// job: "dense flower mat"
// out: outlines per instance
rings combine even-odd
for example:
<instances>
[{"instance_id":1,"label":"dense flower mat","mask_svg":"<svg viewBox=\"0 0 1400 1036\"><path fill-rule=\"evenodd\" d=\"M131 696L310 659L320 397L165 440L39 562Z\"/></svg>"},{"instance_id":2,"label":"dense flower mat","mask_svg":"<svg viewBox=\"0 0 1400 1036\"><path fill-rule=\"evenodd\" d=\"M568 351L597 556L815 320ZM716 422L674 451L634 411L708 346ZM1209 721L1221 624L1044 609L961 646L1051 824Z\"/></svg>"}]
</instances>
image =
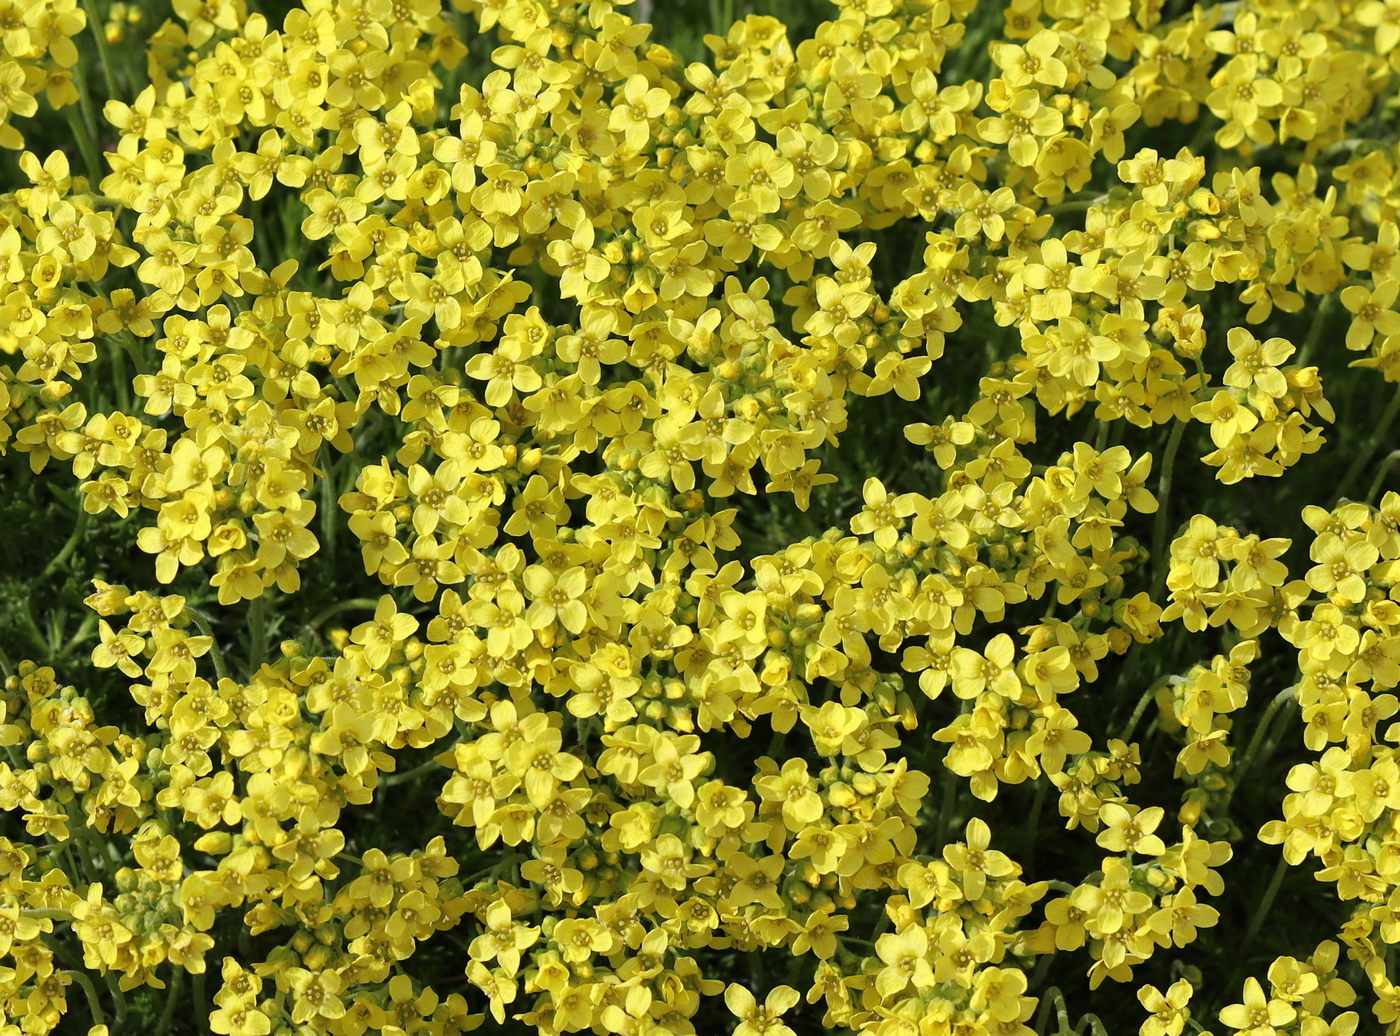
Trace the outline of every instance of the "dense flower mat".
<instances>
[{"instance_id":1,"label":"dense flower mat","mask_svg":"<svg viewBox=\"0 0 1400 1036\"><path fill-rule=\"evenodd\" d=\"M738 13L689 57L607 0L318 0L288 11L277 3L0 0L0 138L9 179L0 202L0 448L7 562L0 750L0 1032L453 1033L466 1031L1013 1036L1076 1031L1324 1036L1400 1031L1400 725L1400 495L1389 491L1400 366L1396 0L1264 0L1203 6L1160 0L842 0L799 35L776 16ZM85 583L86 619L50 590L70 574Z\"/></svg>"}]
</instances>

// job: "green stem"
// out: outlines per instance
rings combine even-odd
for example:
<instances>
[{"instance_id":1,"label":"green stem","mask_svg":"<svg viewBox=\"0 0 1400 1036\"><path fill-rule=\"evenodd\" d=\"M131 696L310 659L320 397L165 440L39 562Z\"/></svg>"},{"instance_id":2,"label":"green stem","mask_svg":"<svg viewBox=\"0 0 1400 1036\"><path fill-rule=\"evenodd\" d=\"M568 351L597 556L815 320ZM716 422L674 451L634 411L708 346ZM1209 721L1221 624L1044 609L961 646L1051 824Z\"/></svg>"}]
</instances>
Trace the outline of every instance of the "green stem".
<instances>
[{"instance_id":1,"label":"green stem","mask_svg":"<svg viewBox=\"0 0 1400 1036\"><path fill-rule=\"evenodd\" d=\"M1100 194L1093 197L1064 201L1041 210L1046 214L1056 215L1087 210L1107 200L1106 195Z\"/></svg>"},{"instance_id":2,"label":"green stem","mask_svg":"<svg viewBox=\"0 0 1400 1036\"><path fill-rule=\"evenodd\" d=\"M1202 156L1205 145L1213 136L1218 127L1218 122L1213 118L1203 118L1199 118L1200 124L1196 133L1188 145L1189 150L1193 156Z\"/></svg>"},{"instance_id":3,"label":"green stem","mask_svg":"<svg viewBox=\"0 0 1400 1036\"><path fill-rule=\"evenodd\" d=\"M1046 1024L1049 1020L1049 1014L1052 1008L1053 1004L1051 1000L1047 995L1040 998L1040 1005L1035 1015L1034 1026L1033 1032L1042 1033L1046 1032Z\"/></svg>"},{"instance_id":4,"label":"green stem","mask_svg":"<svg viewBox=\"0 0 1400 1036\"><path fill-rule=\"evenodd\" d=\"M50 948L59 960L63 961L67 968L74 971L81 971L84 965L76 951L58 938L51 941L47 941L43 944Z\"/></svg>"},{"instance_id":5,"label":"green stem","mask_svg":"<svg viewBox=\"0 0 1400 1036\"><path fill-rule=\"evenodd\" d=\"M1046 994L1054 1003L1059 1028L1061 1033L1069 1033L1071 1029L1067 1007L1062 992L1056 987L1051 987Z\"/></svg>"},{"instance_id":6,"label":"green stem","mask_svg":"<svg viewBox=\"0 0 1400 1036\"><path fill-rule=\"evenodd\" d=\"M1120 741L1128 742L1132 734L1150 702L1155 698L1157 687L1154 683L1140 698L1119 736Z\"/></svg>"},{"instance_id":7,"label":"green stem","mask_svg":"<svg viewBox=\"0 0 1400 1036\"><path fill-rule=\"evenodd\" d=\"M1365 446L1357 451L1351 463L1339 484L1337 493L1338 497L1345 497L1354 482L1366 468L1376 444L1386 442L1390 427L1400 412L1400 385L1396 390L1378 421L1368 432L1368 440ZM1377 483L1386 470L1391 458L1387 457L1380 467Z\"/></svg>"},{"instance_id":8,"label":"green stem","mask_svg":"<svg viewBox=\"0 0 1400 1036\"><path fill-rule=\"evenodd\" d=\"M1094 1012L1083 1015L1073 1031L1079 1036L1086 1030L1096 1036L1105 1036L1106 1031L1100 1018Z\"/></svg>"},{"instance_id":9,"label":"green stem","mask_svg":"<svg viewBox=\"0 0 1400 1036\"><path fill-rule=\"evenodd\" d=\"M92 847L92 833L88 826L88 819L79 800L75 798L67 802L64 807L68 817L69 836L68 843L74 852L85 864L96 866L90 858Z\"/></svg>"},{"instance_id":10,"label":"green stem","mask_svg":"<svg viewBox=\"0 0 1400 1036\"><path fill-rule=\"evenodd\" d=\"M80 510L72 532L60 551L46 566L41 572L38 580L41 584L54 571L66 562L73 554L86 531L89 518L89 513L85 510Z\"/></svg>"},{"instance_id":11,"label":"green stem","mask_svg":"<svg viewBox=\"0 0 1400 1036\"><path fill-rule=\"evenodd\" d=\"M98 17L92 0L82 0L88 19L88 23L95 40L99 63L102 67L108 98L115 99L119 96L105 36L103 20Z\"/></svg>"},{"instance_id":12,"label":"green stem","mask_svg":"<svg viewBox=\"0 0 1400 1036\"><path fill-rule=\"evenodd\" d=\"M778 762L782 761L779 755L786 738L786 732L779 731L775 729L773 733L765 753L769 757Z\"/></svg>"},{"instance_id":13,"label":"green stem","mask_svg":"<svg viewBox=\"0 0 1400 1036\"><path fill-rule=\"evenodd\" d=\"M60 658L62 631L58 615L50 613L47 618L48 634L47 640L51 659L56 661Z\"/></svg>"},{"instance_id":14,"label":"green stem","mask_svg":"<svg viewBox=\"0 0 1400 1036\"><path fill-rule=\"evenodd\" d=\"M98 122L86 81L86 77L80 63L74 70L74 81L79 97L80 115L70 107L67 111L69 124L72 128L80 149L84 155L89 174L90 188L96 190L102 177L102 172L99 153L91 131L97 127Z\"/></svg>"},{"instance_id":15,"label":"green stem","mask_svg":"<svg viewBox=\"0 0 1400 1036\"><path fill-rule=\"evenodd\" d=\"M109 1036L118 1036L124 1025L127 1015L127 1007L124 995L119 987L116 975L109 971L104 973L104 978L113 998L115 1010L114 1020L109 1028Z\"/></svg>"},{"instance_id":16,"label":"green stem","mask_svg":"<svg viewBox=\"0 0 1400 1036\"><path fill-rule=\"evenodd\" d=\"M78 838L86 850L87 857L91 859L95 868L103 872L108 871L106 855L106 841L92 828L87 825L85 816L74 822L73 828L78 834Z\"/></svg>"},{"instance_id":17,"label":"green stem","mask_svg":"<svg viewBox=\"0 0 1400 1036\"><path fill-rule=\"evenodd\" d=\"M65 109L65 116L76 145L81 153L90 178L94 181L99 178L100 171L99 160L95 144L84 123L84 116L70 106ZM80 98L86 98L85 87L80 87ZM76 82L82 84L82 77L80 73L74 77ZM90 103L83 107L90 107Z\"/></svg>"},{"instance_id":18,"label":"green stem","mask_svg":"<svg viewBox=\"0 0 1400 1036\"><path fill-rule=\"evenodd\" d=\"M1259 903L1250 922L1247 932L1241 945L1246 946L1252 945L1255 937L1261 929L1265 919L1269 912L1278 893L1288 866L1286 859L1281 856L1276 867L1271 881Z\"/></svg>"},{"instance_id":19,"label":"green stem","mask_svg":"<svg viewBox=\"0 0 1400 1036\"><path fill-rule=\"evenodd\" d=\"M151 368L141 350L141 344L134 334L128 330L121 333L118 337L118 341L126 354L131 360L134 368L138 374L151 374Z\"/></svg>"},{"instance_id":20,"label":"green stem","mask_svg":"<svg viewBox=\"0 0 1400 1036\"><path fill-rule=\"evenodd\" d=\"M119 387L121 391L121 405L124 412L131 412L135 410L134 380L126 368L126 352L120 348L112 348L110 352L113 384Z\"/></svg>"},{"instance_id":21,"label":"green stem","mask_svg":"<svg viewBox=\"0 0 1400 1036\"><path fill-rule=\"evenodd\" d=\"M323 443L320 451L323 458L324 473L321 477L321 495L320 510L322 539L325 544L327 554L334 557L336 546L337 531L339 515L334 505L334 477L335 471L334 456L328 444Z\"/></svg>"},{"instance_id":22,"label":"green stem","mask_svg":"<svg viewBox=\"0 0 1400 1036\"><path fill-rule=\"evenodd\" d=\"M1329 314L1337 296L1330 294L1323 297L1319 304L1312 323L1310 327L1308 336L1298 354L1296 363L1300 366L1306 366L1308 359L1321 339L1323 329Z\"/></svg>"},{"instance_id":23,"label":"green stem","mask_svg":"<svg viewBox=\"0 0 1400 1036\"><path fill-rule=\"evenodd\" d=\"M1387 476L1400 458L1400 450L1390 452L1378 467L1377 472L1367 491L1364 502L1370 505L1374 504L1377 496L1381 489Z\"/></svg>"},{"instance_id":24,"label":"green stem","mask_svg":"<svg viewBox=\"0 0 1400 1036\"><path fill-rule=\"evenodd\" d=\"M378 600L365 597L363 598L353 598L335 603L322 610L304 625L304 630L309 633L315 633L324 622L343 611L358 609L366 609L372 612L378 607Z\"/></svg>"},{"instance_id":25,"label":"green stem","mask_svg":"<svg viewBox=\"0 0 1400 1036\"><path fill-rule=\"evenodd\" d=\"M951 824L958 778L952 769L948 767L945 759L943 763L944 772L942 780L943 785L936 828L937 835L941 841L946 842L950 836L949 824Z\"/></svg>"},{"instance_id":26,"label":"green stem","mask_svg":"<svg viewBox=\"0 0 1400 1036\"><path fill-rule=\"evenodd\" d=\"M90 636L96 625L97 616L91 612L62 649L62 655L66 656L82 642Z\"/></svg>"},{"instance_id":27,"label":"green stem","mask_svg":"<svg viewBox=\"0 0 1400 1036\"><path fill-rule=\"evenodd\" d=\"M524 854L517 852L510 852L491 866L476 872L461 880L462 886L469 888L478 882L488 878L494 878L505 872L514 865L525 859ZM364 861L359 861L362 866Z\"/></svg>"},{"instance_id":28,"label":"green stem","mask_svg":"<svg viewBox=\"0 0 1400 1036\"><path fill-rule=\"evenodd\" d=\"M381 787L386 788L403 785L412 781L419 776L435 769L447 771L435 758L431 758L425 762L409 770L388 775L380 783Z\"/></svg>"},{"instance_id":29,"label":"green stem","mask_svg":"<svg viewBox=\"0 0 1400 1036\"><path fill-rule=\"evenodd\" d=\"M22 917L37 920L46 919L72 921L74 916L69 911L59 908L29 908L22 911Z\"/></svg>"},{"instance_id":30,"label":"green stem","mask_svg":"<svg viewBox=\"0 0 1400 1036\"><path fill-rule=\"evenodd\" d=\"M1033 991L1039 989L1048 971L1054 957L1054 952L1042 954L1036 964L1035 969L1028 977L1028 990Z\"/></svg>"},{"instance_id":31,"label":"green stem","mask_svg":"<svg viewBox=\"0 0 1400 1036\"><path fill-rule=\"evenodd\" d=\"M470 888L478 882L492 876L497 869L497 865L494 865L474 873L462 880L461 884L465 888Z\"/></svg>"},{"instance_id":32,"label":"green stem","mask_svg":"<svg viewBox=\"0 0 1400 1036\"><path fill-rule=\"evenodd\" d=\"M1278 693L1268 705L1234 774L1235 786L1238 787L1243 777L1253 763L1276 716L1286 703L1295 697L1297 689L1295 684Z\"/></svg>"},{"instance_id":33,"label":"green stem","mask_svg":"<svg viewBox=\"0 0 1400 1036\"><path fill-rule=\"evenodd\" d=\"M199 1032L206 1033L210 1031L209 1024L209 1000L207 995L206 972L201 971L194 974L192 986L192 994L194 1018Z\"/></svg>"},{"instance_id":34,"label":"green stem","mask_svg":"<svg viewBox=\"0 0 1400 1036\"><path fill-rule=\"evenodd\" d=\"M167 990L166 1001L159 1020L156 1031L157 1036L168 1036L176 1003L182 991L185 972L182 967L176 966Z\"/></svg>"},{"instance_id":35,"label":"green stem","mask_svg":"<svg viewBox=\"0 0 1400 1036\"><path fill-rule=\"evenodd\" d=\"M51 646L40 630L31 611L29 598L25 596L16 612L22 621L22 625L36 649L40 652L40 657L44 657L50 650Z\"/></svg>"},{"instance_id":36,"label":"green stem","mask_svg":"<svg viewBox=\"0 0 1400 1036\"><path fill-rule=\"evenodd\" d=\"M249 613L250 647L249 669L250 675L263 665L267 652L266 603L268 592L265 588L263 592L252 600Z\"/></svg>"},{"instance_id":37,"label":"green stem","mask_svg":"<svg viewBox=\"0 0 1400 1036\"><path fill-rule=\"evenodd\" d=\"M1032 868L1035 858L1038 841L1036 834L1039 822L1050 785L1048 778L1044 780L1038 780L1030 814L1026 827L1031 839L1031 843L1026 853L1026 863L1024 869L1029 872Z\"/></svg>"},{"instance_id":38,"label":"green stem","mask_svg":"<svg viewBox=\"0 0 1400 1036\"><path fill-rule=\"evenodd\" d=\"M225 679L229 676L222 653L212 629L212 621L206 613L186 603L185 609L199 630L201 634L209 638L211 642L210 654L214 665L217 677L221 680Z\"/></svg>"},{"instance_id":39,"label":"green stem","mask_svg":"<svg viewBox=\"0 0 1400 1036\"><path fill-rule=\"evenodd\" d=\"M55 843L65 863L65 869L73 877L76 882L86 883L88 869L79 867L71 847L73 840L70 831L70 836L62 842Z\"/></svg>"},{"instance_id":40,"label":"green stem","mask_svg":"<svg viewBox=\"0 0 1400 1036\"><path fill-rule=\"evenodd\" d=\"M1154 521L1153 542L1153 556L1156 560L1152 586L1154 590L1164 584L1165 568L1167 561L1166 552L1169 523L1169 503L1176 456L1183 438L1186 425L1186 421L1176 421L1170 435L1163 456L1163 462L1158 487L1158 510Z\"/></svg>"},{"instance_id":41,"label":"green stem","mask_svg":"<svg viewBox=\"0 0 1400 1036\"><path fill-rule=\"evenodd\" d=\"M61 973L70 978L82 988L86 996L92 1015L92 1025L102 1025L104 1017L99 997L96 989L92 982L84 972L75 969Z\"/></svg>"}]
</instances>

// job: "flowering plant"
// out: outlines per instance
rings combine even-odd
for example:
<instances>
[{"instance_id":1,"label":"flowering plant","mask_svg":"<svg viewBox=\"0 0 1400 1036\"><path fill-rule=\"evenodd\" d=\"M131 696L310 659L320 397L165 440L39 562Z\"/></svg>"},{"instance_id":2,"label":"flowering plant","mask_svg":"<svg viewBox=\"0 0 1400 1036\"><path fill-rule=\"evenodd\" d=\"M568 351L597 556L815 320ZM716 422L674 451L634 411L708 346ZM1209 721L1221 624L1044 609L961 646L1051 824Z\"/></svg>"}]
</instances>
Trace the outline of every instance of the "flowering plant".
<instances>
[{"instance_id":1,"label":"flowering plant","mask_svg":"<svg viewBox=\"0 0 1400 1036\"><path fill-rule=\"evenodd\" d=\"M1400 403L1400 163L1392 100L1400 67L1397 1L845 0L786 18L716 9L702 39L691 6L586 0L312 0L289 10L251 0L172 0L171 9L89 0L0 1L0 141L11 189L0 195L0 469L5 475L0 811L0 1033L452 1033L522 1024L542 1033L938 1036L1113 1032L1329 1036L1400 1029L1391 946L1400 941L1400 507L1389 444Z\"/></svg>"}]
</instances>

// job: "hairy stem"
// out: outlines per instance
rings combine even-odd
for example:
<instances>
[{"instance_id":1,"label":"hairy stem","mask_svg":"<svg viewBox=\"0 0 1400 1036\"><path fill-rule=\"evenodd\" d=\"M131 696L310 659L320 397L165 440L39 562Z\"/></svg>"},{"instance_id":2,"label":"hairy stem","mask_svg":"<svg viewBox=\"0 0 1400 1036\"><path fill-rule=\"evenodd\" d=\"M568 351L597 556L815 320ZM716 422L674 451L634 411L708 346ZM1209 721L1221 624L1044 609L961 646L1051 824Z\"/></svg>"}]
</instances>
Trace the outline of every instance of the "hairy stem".
<instances>
[{"instance_id":1,"label":"hairy stem","mask_svg":"<svg viewBox=\"0 0 1400 1036\"><path fill-rule=\"evenodd\" d=\"M1339 498L1347 496L1353 484L1366 469L1374 450L1375 444L1387 441L1390 428L1400 411L1400 387L1397 388L1386 408L1374 426L1366 444L1357 450L1338 487L1337 494ZM1392 459L1388 456L1380 466L1377 476L1377 488Z\"/></svg>"},{"instance_id":2,"label":"hairy stem","mask_svg":"<svg viewBox=\"0 0 1400 1036\"><path fill-rule=\"evenodd\" d=\"M104 1016L96 988L89 977L83 972L79 970L69 970L61 974L70 979L82 988L88 1002L92 1017L92 1025L102 1025Z\"/></svg>"},{"instance_id":3,"label":"hairy stem","mask_svg":"<svg viewBox=\"0 0 1400 1036\"><path fill-rule=\"evenodd\" d=\"M1252 917L1244 939L1241 945L1250 946L1262 927L1265 919L1268 915L1281 886L1285 874L1288 868L1287 860L1281 855L1272 878L1261 899Z\"/></svg>"},{"instance_id":4,"label":"hairy stem","mask_svg":"<svg viewBox=\"0 0 1400 1036\"><path fill-rule=\"evenodd\" d=\"M1156 560L1152 584L1154 589L1163 584L1165 574L1166 550L1170 509L1169 503L1176 456L1184 434L1186 422L1178 420L1174 425L1164 452L1163 461L1158 487L1158 510L1154 521L1153 542L1153 556Z\"/></svg>"},{"instance_id":5,"label":"hairy stem","mask_svg":"<svg viewBox=\"0 0 1400 1036\"><path fill-rule=\"evenodd\" d=\"M212 621L208 615L199 609L186 604L185 609L202 634L211 640L211 654L217 677L221 680L228 678L228 673L225 662L212 628Z\"/></svg>"}]
</instances>

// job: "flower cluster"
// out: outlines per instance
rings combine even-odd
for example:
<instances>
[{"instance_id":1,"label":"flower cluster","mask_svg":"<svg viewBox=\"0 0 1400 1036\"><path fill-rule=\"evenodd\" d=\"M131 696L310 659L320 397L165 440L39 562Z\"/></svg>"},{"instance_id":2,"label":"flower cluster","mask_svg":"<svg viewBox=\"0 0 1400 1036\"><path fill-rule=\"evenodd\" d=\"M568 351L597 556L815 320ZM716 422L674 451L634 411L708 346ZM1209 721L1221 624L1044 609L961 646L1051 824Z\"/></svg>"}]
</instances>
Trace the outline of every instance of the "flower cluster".
<instances>
[{"instance_id":1,"label":"flower cluster","mask_svg":"<svg viewBox=\"0 0 1400 1036\"><path fill-rule=\"evenodd\" d=\"M40 106L78 113L88 92L72 37L89 28L104 63L142 19L131 4L90 23L74 0L0 3L0 145L18 150L22 184L0 197L0 451L38 480L76 484L84 520L133 524L152 577L144 587L93 580L92 675L8 657L0 718L0 1034L39 1035L139 988L195 989L195 1010L216 1034L459 1032L516 1018L543 1033L686 1034L729 1024L741 1036L836 1029L890 1036L1027 1036L1071 1023L1050 967L1099 991L1134 982L1143 1036L1176 1036L1205 1019L1250 1036L1346 1036L1367 1011L1400 1033L1400 998L1386 950L1400 939L1400 698L1400 494L1382 491L1391 459L1369 456L1369 418L1333 403L1400 376L1400 153L1382 114L1400 71L1400 5L1249 0L1166 15L1160 0L844 0L807 40L772 16L747 15L688 64L618 5L597 0L309 0L277 21L236 0L180 0L147 42L140 82L113 91L74 153L25 151L24 123ZM1220 924L1229 863L1282 845L1281 875L1312 857L1343 911L1334 932L1239 979L1214 1013L1190 1003L1207 983L1179 963ZM1276 492L1340 435L1355 459L1322 505L1182 514L1181 469ZM1061 828L1074 880L1051 877L978 814L1026 791L1036 821ZM1234 805L1295 707L1305 730L1277 796L1283 817L1243 832ZM908 471L849 479L837 453L875 412L897 413ZM338 600L313 620L292 622L314 564L349 553ZM118 678L142 725L106 724L97 679ZM1291 507L1314 534L1303 563L1280 514ZM1153 669L1166 646L1190 656L1178 675ZM422 787L420 830L394 815ZM775 513L811 517L811 533L787 535Z\"/></svg>"}]
</instances>

